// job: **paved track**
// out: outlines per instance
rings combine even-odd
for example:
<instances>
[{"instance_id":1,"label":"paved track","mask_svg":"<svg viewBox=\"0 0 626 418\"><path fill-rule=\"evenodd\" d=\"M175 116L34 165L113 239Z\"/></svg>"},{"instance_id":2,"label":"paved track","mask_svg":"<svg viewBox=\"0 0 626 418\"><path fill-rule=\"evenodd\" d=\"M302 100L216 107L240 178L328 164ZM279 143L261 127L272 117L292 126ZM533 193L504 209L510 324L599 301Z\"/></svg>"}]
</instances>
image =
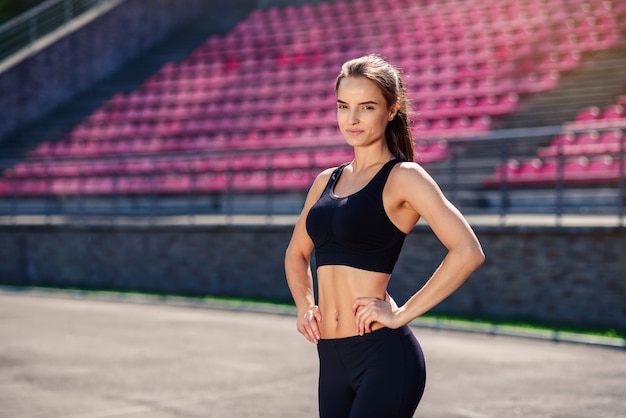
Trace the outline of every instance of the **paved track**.
<instances>
[{"instance_id":1,"label":"paved track","mask_svg":"<svg viewBox=\"0 0 626 418\"><path fill-rule=\"evenodd\" d=\"M179 307L166 305L147 305L0 293L0 418L79 418L270 417L274 418L315 417L317 360L315 347L307 342L295 331L294 318L289 316ZM626 350L498 336L413 328L426 353L428 372L427 390L415 417L443 418L572 417L626 417Z\"/></svg>"}]
</instances>

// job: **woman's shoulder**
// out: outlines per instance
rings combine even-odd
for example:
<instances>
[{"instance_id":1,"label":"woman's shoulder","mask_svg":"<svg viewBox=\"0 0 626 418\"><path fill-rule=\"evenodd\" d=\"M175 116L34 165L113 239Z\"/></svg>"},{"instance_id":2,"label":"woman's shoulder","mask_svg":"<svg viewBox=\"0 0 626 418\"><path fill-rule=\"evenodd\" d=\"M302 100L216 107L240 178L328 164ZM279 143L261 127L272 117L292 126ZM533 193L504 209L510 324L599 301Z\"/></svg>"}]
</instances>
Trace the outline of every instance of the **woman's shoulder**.
<instances>
[{"instance_id":1,"label":"woman's shoulder","mask_svg":"<svg viewBox=\"0 0 626 418\"><path fill-rule=\"evenodd\" d=\"M406 177L428 175L425 169L417 162L404 160L400 160L395 166L393 172L395 172L396 176Z\"/></svg>"},{"instance_id":2,"label":"woman's shoulder","mask_svg":"<svg viewBox=\"0 0 626 418\"><path fill-rule=\"evenodd\" d=\"M330 179L332 175L339 167L328 167L330 168L323 169L315 178L311 187L311 191L319 191L318 195L324 190Z\"/></svg>"},{"instance_id":3,"label":"woman's shoulder","mask_svg":"<svg viewBox=\"0 0 626 418\"><path fill-rule=\"evenodd\" d=\"M334 166L336 167L330 167L322 170L317 176L317 178L323 179L325 178L326 179L330 178L333 173L340 167L338 166Z\"/></svg>"},{"instance_id":4,"label":"woman's shoulder","mask_svg":"<svg viewBox=\"0 0 626 418\"><path fill-rule=\"evenodd\" d=\"M318 181L326 183L330 178L332 175L339 167L328 167L330 168L323 169L316 177L315 182L319 182Z\"/></svg>"},{"instance_id":5,"label":"woman's shoulder","mask_svg":"<svg viewBox=\"0 0 626 418\"><path fill-rule=\"evenodd\" d=\"M422 184L434 183L434 181L427 171L417 162L409 161L402 161L395 165L395 166L390 174L390 180L391 182L400 186L409 186L411 185L416 186Z\"/></svg>"}]
</instances>

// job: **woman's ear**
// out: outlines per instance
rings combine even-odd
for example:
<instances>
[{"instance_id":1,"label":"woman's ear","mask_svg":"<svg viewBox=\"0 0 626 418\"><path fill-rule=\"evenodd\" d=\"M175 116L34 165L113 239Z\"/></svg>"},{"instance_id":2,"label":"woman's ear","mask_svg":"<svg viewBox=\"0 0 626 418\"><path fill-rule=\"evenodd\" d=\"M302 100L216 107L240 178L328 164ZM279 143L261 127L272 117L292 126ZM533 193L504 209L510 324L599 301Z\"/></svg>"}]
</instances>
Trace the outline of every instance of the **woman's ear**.
<instances>
[{"instance_id":1,"label":"woman's ear","mask_svg":"<svg viewBox=\"0 0 626 418\"><path fill-rule=\"evenodd\" d=\"M389 122L392 121L395 117L399 109L399 105L398 104L394 104L396 105L391 106L389 110L389 115L388 120Z\"/></svg>"}]
</instances>

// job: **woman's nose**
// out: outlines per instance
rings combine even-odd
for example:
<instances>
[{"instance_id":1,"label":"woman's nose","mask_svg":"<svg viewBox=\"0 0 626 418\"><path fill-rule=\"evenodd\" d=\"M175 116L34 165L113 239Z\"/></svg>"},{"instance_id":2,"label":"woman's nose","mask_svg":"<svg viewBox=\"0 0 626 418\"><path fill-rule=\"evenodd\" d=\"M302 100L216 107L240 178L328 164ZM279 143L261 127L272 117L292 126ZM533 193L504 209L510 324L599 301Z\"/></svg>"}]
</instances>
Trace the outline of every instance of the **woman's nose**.
<instances>
[{"instance_id":1,"label":"woman's nose","mask_svg":"<svg viewBox=\"0 0 626 418\"><path fill-rule=\"evenodd\" d=\"M348 123L352 125L358 123L359 120L357 112L353 110L350 110L348 113Z\"/></svg>"}]
</instances>

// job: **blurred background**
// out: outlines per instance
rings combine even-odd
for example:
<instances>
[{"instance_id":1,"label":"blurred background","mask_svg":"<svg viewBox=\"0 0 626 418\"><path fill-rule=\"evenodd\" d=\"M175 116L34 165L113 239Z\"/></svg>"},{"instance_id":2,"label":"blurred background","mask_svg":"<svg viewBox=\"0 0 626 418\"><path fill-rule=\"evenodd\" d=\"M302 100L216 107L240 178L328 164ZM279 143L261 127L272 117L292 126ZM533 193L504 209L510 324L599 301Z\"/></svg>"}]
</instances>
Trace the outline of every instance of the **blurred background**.
<instances>
[{"instance_id":1,"label":"blurred background","mask_svg":"<svg viewBox=\"0 0 626 418\"><path fill-rule=\"evenodd\" d=\"M84 0L2 1L0 6L0 284L15 287L47 287L225 297L291 302L281 261L309 185L321 170L351 160L351 151L336 128L333 83L344 60L377 52L402 69L412 104L416 158L436 180L450 200L468 217L485 249L487 261L459 291L435 309L435 313L465 317L516 320L622 332L626 329L626 237L624 226L626 99L626 3L620 0L387 0L289 1L257 0ZM446 251L422 222L409 236L391 282L390 292L401 303L431 275Z\"/></svg>"}]
</instances>

